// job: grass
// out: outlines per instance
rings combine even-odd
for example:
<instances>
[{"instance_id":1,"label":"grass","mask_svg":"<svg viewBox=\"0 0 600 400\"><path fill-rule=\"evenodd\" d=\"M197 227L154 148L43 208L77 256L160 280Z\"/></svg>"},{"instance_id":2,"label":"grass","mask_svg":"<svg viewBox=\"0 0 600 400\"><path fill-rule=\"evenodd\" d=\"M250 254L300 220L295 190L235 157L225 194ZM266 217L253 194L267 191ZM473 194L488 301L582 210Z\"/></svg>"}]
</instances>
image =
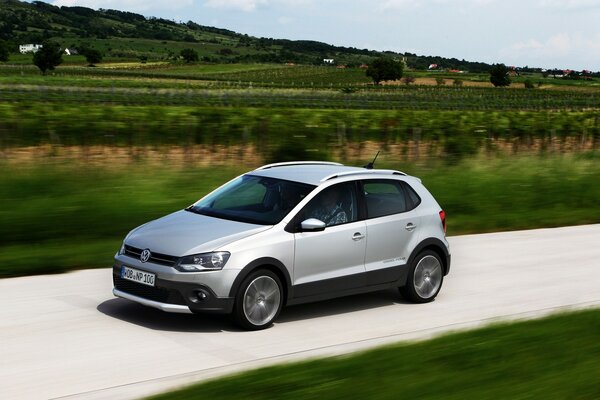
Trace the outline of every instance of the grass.
<instances>
[{"instance_id":1,"label":"grass","mask_svg":"<svg viewBox=\"0 0 600 400\"><path fill-rule=\"evenodd\" d=\"M102 166L88 165L83 161L40 163L34 166L3 164L0 169L9 173L0 174L0 256L0 277L58 272L81 268L107 267L127 232L140 224L186 207L212 189L238 174L251 169L252 165L229 167L198 167L184 160L177 166L166 160L143 161L126 163L106 160ZM600 222L600 209L597 202L600 197L600 165L597 154L584 156L500 157L467 159L455 165L434 161L416 164L401 162L389 156L380 160L377 167L399 169L420 177L448 214L448 235L593 223ZM363 165L367 160L358 160L350 164Z\"/></svg>"},{"instance_id":2,"label":"grass","mask_svg":"<svg viewBox=\"0 0 600 400\"><path fill-rule=\"evenodd\" d=\"M446 110L469 111L587 111L600 109L600 91L563 90L547 89L542 90L490 88L481 87L387 86L380 88L368 87L363 85L349 88L343 73L336 75L313 76L312 81L301 76L295 84L285 83L268 74L258 80L235 79L236 73L185 73L186 69L141 68L124 70L78 67L72 69L68 74L58 73L48 76L42 76L29 69L21 71L17 68L0 69L0 99L4 102L27 104L33 106L37 103L62 105L95 104L133 104L137 105L239 107L383 110L420 110L435 111ZM240 73L250 74L266 73L260 70ZM156 89L167 89L160 92Z\"/></svg>"},{"instance_id":3,"label":"grass","mask_svg":"<svg viewBox=\"0 0 600 400\"><path fill-rule=\"evenodd\" d=\"M597 158L587 159L576 156L550 156L546 157L510 157L494 160L468 159L450 168L445 169L441 166L424 171L413 167L406 168L408 172L422 178L425 185L438 200L449 216L448 234L476 233L560 226L600 222L600 209L597 204L600 197L600 164Z\"/></svg>"},{"instance_id":4,"label":"grass","mask_svg":"<svg viewBox=\"0 0 600 400\"><path fill-rule=\"evenodd\" d=\"M493 325L482 329L445 335L431 340L393 345L353 355L268 367L202 383L184 389L153 397L152 400L223 399L284 399L307 400L352 399L442 399L446 400L483 399L533 399L558 400L569 399L590 400L600 398L600 386L597 381L600 368L600 309L594 309L512 324Z\"/></svg>"},{"instance_id":5,"label":"grass","mask_svg":"<svg viewBox=\"0 0 600 400\"><path fill-rule=\"evenodd\" d=\"M225 168L215 171L207 168L188 171L169 168L165 169L156 164L150 171L148 165L100 168L82 165L48 164L41 166L13 169L3 166L3 170L12 172L0 176L0 197L4 206L0 213L0 277L60 272L82 268L107 267L127 232L136 226L182 208L196 200L202 195L236 174L237 170Z\"/></svg>"},{"instance_id":6,"label":"grass","mask_svg":"<svg viewBox=\"0 0 600 400\"><path fill-rule=\"evenodd\" d=\"M277 94L265 89L253 92L254 97L243 102L263 102L261 106L239 106L235 97L244 99L245 91L200 91L196 94L144 89L137 90L137 97L118 88L98 88L88 91L67 90L74 101L71 105L62 103L60 93L37 91L38 99L47 99L48 103L21 101L0 103L0 151L15 151L24 146L114 146L118 147L153 146L167 151L171 146L214 145L232 146L252 144L261 151L266 145L277 146L294 137L304 137L305 146L341 152L346 147L361 147L367 140L379 143L387 153L388 146L394 146L408 158L417 141L421 144L423 156L457 156L472 154L485 147L497 148L504 152L542 152L556 150L578 152L598 147L600 143L600 120L596 111L510 111L402 110L283 107L274 104ZM299 102L317 102L319 94L297 90L290 94L280 93L282 101ZM137 104L145 96L151 101L162 99L170 102L201 101L204 105ZM337 97L323 95L319 101L322 106L333 106L332 97L344 103L344 96L338 93ZM96 103L101 96L107 96L107 104ZM115 98L123 96L123 104L115 104ZM29 98L34 94L29 92L24 95ZM356 107L364 103L357 99ZM86 98L95 103L85 104Z\"/></svg>"},{"instance_id":7,"label":"grass","mask_svg":"<svg viewBox=\"0 0 600 400\"><path fill-rule=\"evenodd\" d=\"M31 65L0 65L0 155L8 160L0 163L0 277L64 271L81 267L107 267L126 232L135 226L188 205L215 186L248 169L290 141L298 148L330 153L326 155L362 166L376 145L387 154L389 167L406 170L422 178L449 214L449 234L458 234L600 222L597 145L600 141L600 94L591 82L587 90L540 90L415 86L369 87L363 70L315 66L289 66L270 64L170 64L163 62L116 64L109 59L97 68L66 64L44 77ZM198 167L195 157L173 166L165 153L200 147L209 153L226 154L220 165L237 165L225 168ZM86 152L90 148L101 148L110 153L126 154L127 163L109 155L99 167ZM51 156L32 163L18 161L29 145ZM507 154L514 150L515 158L463 159L479 153ZM71 148L81 149L83 157L61 157ZM151 50L157 41L146 41L135 51ZM247 151L252 165L239 166ZM440 162L408 162L418 160L446 157ZM485 80L484 75L464 75L464 79ZM66 62L82 63L82 57L65 58ZM538 153L540 157L522 157L522 148L526 154ZM150 156L138 149L152 149ZM120 45L128 46L129 40L122 39ZM567 151L578 155L560 156ZM424 72L419 77L435 76Z\"/></svg>"}]
</instances>

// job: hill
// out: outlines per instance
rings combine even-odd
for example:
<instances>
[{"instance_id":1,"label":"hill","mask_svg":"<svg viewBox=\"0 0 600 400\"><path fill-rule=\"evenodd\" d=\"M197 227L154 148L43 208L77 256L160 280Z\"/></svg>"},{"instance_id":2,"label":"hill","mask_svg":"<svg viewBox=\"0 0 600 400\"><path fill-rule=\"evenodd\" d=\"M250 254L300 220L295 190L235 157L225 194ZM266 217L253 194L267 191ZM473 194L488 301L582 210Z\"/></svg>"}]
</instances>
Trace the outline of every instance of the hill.
<instances>
[{"instance_id":1,"label":"hill","mask_svg":"<svg viewBox=\"0 0 600 400\"><path fill-rule=\"evenodd\" d=\"M176 57L182 48L193 48L198 52L202 61L221 63L241 63L264 62L310 64L322 64L324 58L332 58L339 64L354 66L369 62L383 53L371 50L337 46L315 41L259 38L216 27L204 26L192 21L183 23L160 18L148 17L131 12L107 9L94 10L86 7L60 7L39 1L29 3L16 0L0 0L0 39L8 42L12 52L17 53L19 44L30 43L39 43L46 39L57 40L63 47L77 47L84 43L100 50L106 58L125 60L144 58L151 60L167 60ZM491 68L488 64L448 58L424 56L408 53L384 52L391 57L404 57L409 67L425 70L430 63L444 68L467 70L473 72L484 72Z\"/></svg>"}]
</instances>

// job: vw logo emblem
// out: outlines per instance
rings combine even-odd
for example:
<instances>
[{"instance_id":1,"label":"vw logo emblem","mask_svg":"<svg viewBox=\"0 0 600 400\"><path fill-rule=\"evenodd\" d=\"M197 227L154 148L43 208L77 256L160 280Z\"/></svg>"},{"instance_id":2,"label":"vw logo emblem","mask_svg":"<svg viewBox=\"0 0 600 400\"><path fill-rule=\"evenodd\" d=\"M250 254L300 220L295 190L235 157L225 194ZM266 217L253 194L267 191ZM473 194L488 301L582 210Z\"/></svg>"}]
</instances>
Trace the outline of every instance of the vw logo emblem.
<instances>
[{"instance_id":1,"label":"vw logo emblem","mask_svg":"<svg viewBox=\"0 0 600 400\"><path fill-rule=\"evenodd\" d=\"M144 263L148 261L151 256L151 253L149 249L144 249L140 255L140 261Z\"/></svg>"}]
</instances>

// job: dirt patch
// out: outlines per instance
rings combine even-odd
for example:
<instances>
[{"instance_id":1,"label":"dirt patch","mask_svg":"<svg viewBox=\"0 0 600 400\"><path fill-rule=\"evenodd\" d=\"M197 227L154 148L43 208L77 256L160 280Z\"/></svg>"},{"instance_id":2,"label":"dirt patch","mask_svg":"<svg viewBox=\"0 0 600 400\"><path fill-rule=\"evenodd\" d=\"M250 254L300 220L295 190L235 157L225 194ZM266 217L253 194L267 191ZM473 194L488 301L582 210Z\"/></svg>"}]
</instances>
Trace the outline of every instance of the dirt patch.
<instances>
[{"instance_id":1,"label":"dirt patch","mask_svg":"<svg viewBox=\"0 0 600 400\"><path fill-rule=\"evenodd\" d=\"M472 81L464 79L459 76L453 78L445 78L445 86L452 86L455 79L463 79L462 87L493 87L493 85L489 82ZM431 77L417 77L412 85L437 86L436 78ZM382 85L395 86L402 85L406 84L401 80L398 81L385 81L381 83ZM514 86L517 87L523 87L522 83Z\"/></svg>"}]
</instances>

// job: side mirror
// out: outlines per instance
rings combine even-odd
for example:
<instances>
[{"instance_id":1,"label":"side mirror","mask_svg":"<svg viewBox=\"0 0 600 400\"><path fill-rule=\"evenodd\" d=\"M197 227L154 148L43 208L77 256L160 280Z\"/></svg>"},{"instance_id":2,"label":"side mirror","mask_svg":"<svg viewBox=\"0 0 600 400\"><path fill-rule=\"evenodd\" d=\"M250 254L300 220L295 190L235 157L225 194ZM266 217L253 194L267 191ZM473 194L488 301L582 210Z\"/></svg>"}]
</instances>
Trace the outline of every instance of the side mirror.
<instances>
[{"instance_id":1,"label":"side mirror","mask_svg":"<svg viewBox=\"0 0 600 400\"><path fill-rule=\"evenodd\" d=\"M302 221L300 226L302 231L312 231L314 232L319 231L323 231L326 227L326 223L318 219L314 218L309 218L309 219Z\"/></svg>"}]
</instances>

